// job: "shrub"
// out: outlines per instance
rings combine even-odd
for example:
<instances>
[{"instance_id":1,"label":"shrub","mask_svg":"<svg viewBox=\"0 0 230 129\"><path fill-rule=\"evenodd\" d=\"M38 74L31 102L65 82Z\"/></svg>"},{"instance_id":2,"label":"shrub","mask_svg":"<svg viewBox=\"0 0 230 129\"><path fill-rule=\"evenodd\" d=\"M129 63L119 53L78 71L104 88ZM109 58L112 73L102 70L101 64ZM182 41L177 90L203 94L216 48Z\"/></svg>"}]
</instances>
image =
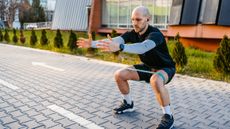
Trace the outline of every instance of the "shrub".
<instances>
[{"instance_id":1,"label":"shrub","mask_svg":"<svg viewBox=\"0 0 230 129\"><path fill-rule=\"evenodd\" d=\"M6 42L10 42L10 38L8 32L8 31L9 30L5 29L4 39Z\"/></svg>"},{"instance_id":2,"label":"shrub","mask_svg":"<svg viewBox=\"0 0 230 129\"><path fill-rule=\"evenodd\" d=\"M46 31L43 29L41 33L42 33L41 36L40 40L40 44L43 46L48 44L48 39L46 35Z\"/></svg>"},{"instance_id":3,"label":"shrub","mask_svg":"<svg viewBox=\"0 0 230 129\"><path fill-rule=\"evenodd\" d=\"M225 35L224 36L220 43L220 47L217 50L216 55L213 62L214 66L214 67L217 71L225 74L229 74L230 72L230 42L229 38Z\"/></svg>"},{"instance_id":4,"label":"shrub","mask_svg":"<svg viewBox=\"0 0 230 129\"><path fill-rule=\"evenodd\" d=\"M30 44L31 46L35 46L37 42L37 37L35 32L32 28L30 39Z\"/></svg>"},{"instance_id":5,"label":"shrub","mask_svg":"<svg viewBox=\"0 0 230 129\"><path fill-rule=\"evenodd\" d=\"M3 34L1 28L0 31L0 41L3 41Z\"/></svg>"},{"instance_id":6,"label":"shrub","mask_svg":"<svg viewBox=\"0 0 230 129\"><path fill-rule=\"evenodd\" d=\"M23 45L25 43L26 39L24 36L23 31L24 30L20 30L20 41Z\"/></svg>"},{"instance_id":7,"label":"shrub","mask_svg":"<svg viewBox=\"0 0 230 129\"><path fill-rule=\"evenodd\" d=\"M59 29L57 29L57 31L56 35L54 39L54 47L61 48L63 47L63 42L62 35Z\"/></svg>"},{"instance_id":8,"label":"shrub","mask_svg":"<svg viewBox=\"0 0 230 129\"><path fill-rule=\"evenodd\" d=\"M16 29L13 29L13 42L16 44L18 42L18 38L16 33Z\"/></svg>"},{"instance_id":9,"label":"shrub","mask_svg":"<svg viewBox=\"0 0 230 129\"><path fill-rule=\"evenodd\" d=\"M179 37L179 32L174 39L174 41L175 45L173 49L172 56L175 62L176 62L176 66L180 68L184 68L182 67L186 66L187 62L187 57L185 51L185 49L181 42L179 41L180 35Z\"/></svg>"},{"instance_id":10,"label":"shrub","mask_svg":"<svg viewBox=\"0 0 230 129\"><path fill-rule=\"evenodd\" d=\"M77 42L77 36L71 29L69 37L68 46L71 51L75 49L77 49L76 40Z\"/></svg>"}]
</instances>

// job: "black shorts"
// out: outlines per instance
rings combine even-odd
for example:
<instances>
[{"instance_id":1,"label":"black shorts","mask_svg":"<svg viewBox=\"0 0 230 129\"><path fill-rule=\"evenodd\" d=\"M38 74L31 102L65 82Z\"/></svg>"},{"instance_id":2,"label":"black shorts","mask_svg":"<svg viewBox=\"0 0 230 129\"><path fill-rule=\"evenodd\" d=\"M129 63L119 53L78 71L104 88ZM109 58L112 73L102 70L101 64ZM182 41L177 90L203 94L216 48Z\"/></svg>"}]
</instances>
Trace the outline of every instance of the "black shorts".
<instances>
[{"instance_id":1,"label":"black shorts","mask_svg":"<svg viewBox=\"0 0 230 129\"><path fill-rule=\"evenodd\" d=\"M143 70L141 71L137 71L138 75L139 75L140 81L146 81L148 84L150 81L150 79L152 75L152 73L148 73L148 72L152 72L152 69L154 69L144 64L136 64L138 65L133 65L135 69L139 70ZM170 82L175 74L176 71L175 68L163 68L158 70L163 70L167 73L168 77L168 82L167 80L166 84ZM149 71L147 72L142 72L144 71Z\"/></svg>"}]
</instances>

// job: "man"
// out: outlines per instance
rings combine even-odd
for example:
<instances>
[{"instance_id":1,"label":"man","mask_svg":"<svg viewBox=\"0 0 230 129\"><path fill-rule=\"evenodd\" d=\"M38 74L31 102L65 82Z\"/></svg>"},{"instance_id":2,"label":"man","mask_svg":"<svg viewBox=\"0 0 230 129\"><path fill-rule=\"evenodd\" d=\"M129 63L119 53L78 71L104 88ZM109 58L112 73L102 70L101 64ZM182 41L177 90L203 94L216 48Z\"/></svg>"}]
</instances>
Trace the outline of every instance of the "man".
<instances>
[{"instance_id":1,"label":"man","mask_svg":"<svg viewBox=\"0 0 230 129\"><path fill-rule=\"evenodd\" d=\"M123 35L113 38L113 39L108 36L108 40L95 41L84 39L79 40L77 43L78 46L85 48L91 47L98 48L102 49L102 51L110 52L121 51L129 53L133 53L138 54L143 64L134 65L131 67L121 69L115 72L115 79L118 87L120 91L123 96L123 103L117 108L113 109L116 114L124 113L128 111L130 112L134 110L134 104L131 98L129 87L128 80L134 80L150 82L154 92L156 94L156 98L161 107L164 114L161 121L156 129L170 129L173 127L174 119L171 112L170 107L170 99L168 91L164 85L170 82L175 73L175 64L169 54L165 39L162 33L156 28L149 25L150 14L147 8L143 6L137 6L132 12L132 24L134 29L123 34ZM124 44L129 42L132 44ZM149 72L142 72L147 71Z\"/></svg>"}]
</instances>

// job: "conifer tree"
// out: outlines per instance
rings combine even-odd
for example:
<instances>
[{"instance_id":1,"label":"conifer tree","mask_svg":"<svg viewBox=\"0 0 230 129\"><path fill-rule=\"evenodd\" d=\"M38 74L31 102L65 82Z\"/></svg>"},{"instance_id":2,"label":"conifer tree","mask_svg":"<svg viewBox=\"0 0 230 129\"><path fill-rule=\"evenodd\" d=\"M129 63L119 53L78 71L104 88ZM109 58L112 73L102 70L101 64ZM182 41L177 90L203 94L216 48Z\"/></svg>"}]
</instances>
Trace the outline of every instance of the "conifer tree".
<instances>
[{"instance_id":1,"label":"conifer tree","mask_svg":"<svg viewBox=\"0 0 230 129\"><path fill-rule=\"evenodd\" d=\"M217 49L216 56L215 56L213 64L214 64L214 68L219 72L226 74L230 74L230 41L228 37L229 36L224 35L224 36L220 43L220 47Z\"/></svg>"},{"instance_id":2,"label":"conifer tree","mask_svg":"<svg viewBox=\"0 0 230 129\"><path fill-rule=\"evenodd\" d=\"M25 43L26 39L24 36L23 31L24 30L20 30L20 41L23 45Z\"/></svg>"},{"instance_id":3,"label":"conifer tree","mask_svg":"<svg viewBox=\"0 0 230 129\"><path fill-rule=\"evenodd\" d=\"M5 29L4 39L6 42L10 42L10 38L8 32L8 31L9 30Z\"/></svg>"},{"instance_id":4,"label":"conifer tree","mask_svg":"<svg viewBox=\"0 0 230 129\"><path fill-rule=\"evenodd\" d=\"M71 30L70 32L68 44L69 49L72 51L75 49L77 49L76 40L77 42L77 35Z\"/></svg>"},{"instance_id":5,"label":"conifer tree","mask_svg":"<svg viewBox=\"0 0 230 129\"><path fill-rule=\"evenodd\" d=\"M46 35L46 31L43 29L41 33L42 33L41 36L40 40L40 44L43 46L48 44L48 39Z\"/></svg>"},{"instance_id":6,"label":"conifer tree","mask_svg":"<svg viewBox=\"0 0 230 129\"><path fill-rule=\"evenodd\" d=\"M13 29L13 42L16 44L18 42L18 38L16 33L16 29Z\"/></svg>"},{"instance_id":7,"label":"conifer tree","mask_svg":"<svg viewBox=\"0 0 230 129\"><path fill-rule=\"evenodd\" d=\"M0 30L0 42L4 41L3 40L3 34L1 28Z\"/></svg>"},{"instance_id":8,"label":"conifer tree","mask_svg":"<svg viewBox=\"0 0 230 129\"><path fill-rule=\"evenodd\" d=\"M31 46L35 46L37 42L37 37L35 32L32 28L30 39L30 44Z\"/></svg>"},{"instance_id":9,"label":"conifer tree","mask_svg":"<svg viewBox=\"0 0 230 129\"><path fill-rule=\"evenodd\" d=\"M172 56L175 62L176 62L176 66L180 68L184 68L182 67L186 66L187 62L187 57L185 51L185 49L181 42L179 41L180 35L179 37L179 33L178 33L175 38L174 41L175 43L175 47L174 45Z\"/></svg>"},{"instance_id":10,"label":"conifer tree","mask_svg":"<svg viewBox=\"0 0 230 129\"><path fill-rule=\"evenodd\" d=\"M61 48L63 47L63 42L62 35L59 29L57 29L57 31L56 35L54 39L54 47Z\"/></svg>"}]
</instances>

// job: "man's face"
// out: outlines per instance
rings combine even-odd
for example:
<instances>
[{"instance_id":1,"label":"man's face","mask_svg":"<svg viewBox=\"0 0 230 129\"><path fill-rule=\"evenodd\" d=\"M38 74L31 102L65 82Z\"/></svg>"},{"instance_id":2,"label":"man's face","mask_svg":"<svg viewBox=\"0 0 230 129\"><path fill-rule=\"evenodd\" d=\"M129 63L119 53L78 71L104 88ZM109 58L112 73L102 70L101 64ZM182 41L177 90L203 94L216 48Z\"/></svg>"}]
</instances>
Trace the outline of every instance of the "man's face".
<instances>
[{"instance_id":1,"label":"man's face","mask_svg":"<svg viewBox=\"0 0 230 129\"><path fill-rule=\"evenodd\" d=\"M132 13L132 17L131 18L133 27L136 33L142 32L145 28L148 23L147 19L148 21L148 18L144 16L143 15L143 14L137 11L136 11Z\"/></svg>"}]
</instances>

